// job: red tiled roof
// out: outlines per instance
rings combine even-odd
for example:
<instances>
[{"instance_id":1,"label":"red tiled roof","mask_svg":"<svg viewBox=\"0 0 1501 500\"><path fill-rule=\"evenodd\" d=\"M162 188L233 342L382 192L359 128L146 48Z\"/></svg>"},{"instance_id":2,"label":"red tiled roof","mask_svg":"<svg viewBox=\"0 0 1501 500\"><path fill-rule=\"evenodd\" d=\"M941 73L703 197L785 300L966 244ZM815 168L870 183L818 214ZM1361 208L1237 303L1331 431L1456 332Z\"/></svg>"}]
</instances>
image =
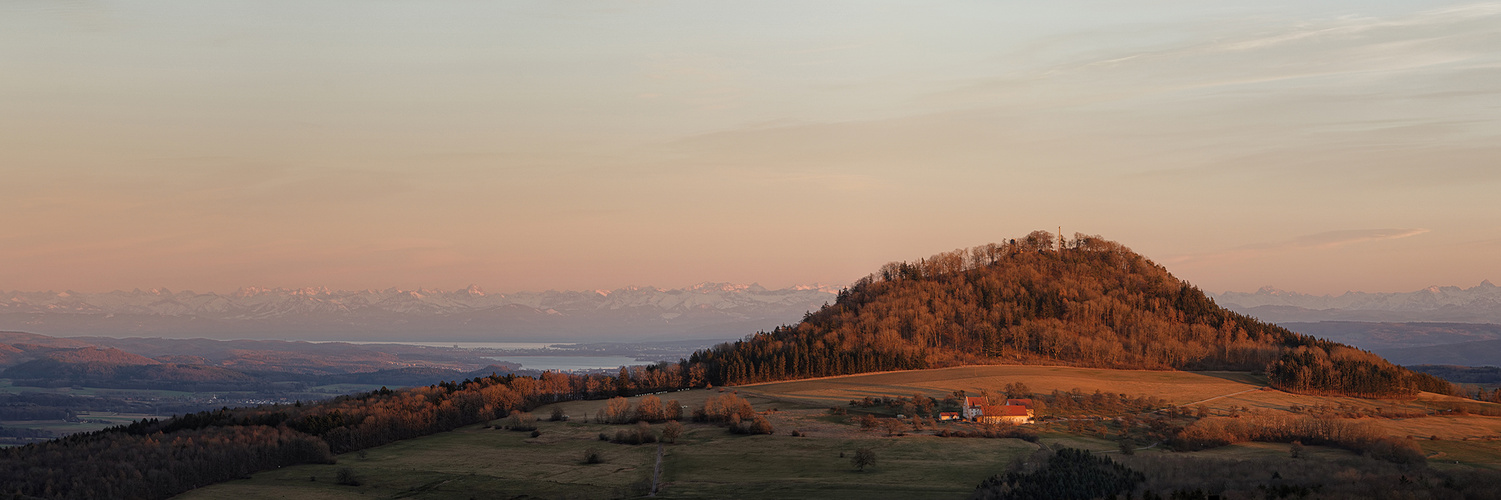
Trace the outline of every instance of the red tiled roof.
<instances>
[{"instance_id":1,"label":"red tiled roof","mask_svg":"<svg viewBox=\"0 0 1501 500\"><path fill-rule=\"evenodd\" d=\"M1006 405L1011 405L1022 406L1028 408L1033 408L1033 403L1032 399L1007 399L1005 402Z\"/></svg>"},{"instance_id":2,"label":"red tiled roof","mask_svg":"<svg viewBox=\"0 0 1501 500\"><path fill-rule=\"evenodd\" d=\"M965 397L965 406L970 407L988 405L989 403L986 398L980 397Z\"/></svg>"},{"instance_id":3,"label":"red tiled roof","mask_svg":"<svg viewBox=\"0 0 1501 500\"><path fill-rule=\"evenodd\" d=\"M1006 406L1008 405L994 406L987 405L981 407L982 416L1028 417L1027 408L1017 405Z\"/></svg>"}]
</instances>

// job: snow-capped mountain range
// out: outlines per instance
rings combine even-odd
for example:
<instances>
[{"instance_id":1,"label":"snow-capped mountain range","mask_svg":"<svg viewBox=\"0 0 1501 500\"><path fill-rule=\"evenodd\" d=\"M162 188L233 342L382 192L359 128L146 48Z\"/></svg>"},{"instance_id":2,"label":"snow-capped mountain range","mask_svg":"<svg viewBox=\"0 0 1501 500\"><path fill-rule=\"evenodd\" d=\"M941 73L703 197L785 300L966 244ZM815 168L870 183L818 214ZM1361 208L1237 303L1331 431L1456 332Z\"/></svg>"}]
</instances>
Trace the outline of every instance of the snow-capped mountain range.
<instances>
[{"instance_id":1,"label":"snow-capped mountain range","mask_svg":"<svg viewBox=\"0 0 1501 500\"><path fill-rule=\"evenodd\" d=\"M508 341L634 340L672 338L733 338L799 320L803 314L833 301L839 288L816 285L770 290L755 284L704 283L686 288L629 287L612 290L487 293L475 285L462 290L402 289L339 291L322 288L244 288L229 294L154 289L98 293L9 291L0 296L0 330L19 330L51 335L246 337L296 339L383 340Z\"/></svg>"},{"instance_id":2,"label":"snow-capped mountain range","mask_svg":"<svg viewBox=\"0 0 1501 500\"><path fill-rule=\"evenodd\" d=\"M1501 288L1487 280L1474 287L1436 286L1405 293L1382 293L1348 292L1337 296L1304 294L1265 287L1253 293L1227 292L1214 297L1217 303L1233 310L1255 316L1265 321L1278 322L1348 321L1406 321L1477 323L1501 323Z\"/></svg>"}]
</instances>

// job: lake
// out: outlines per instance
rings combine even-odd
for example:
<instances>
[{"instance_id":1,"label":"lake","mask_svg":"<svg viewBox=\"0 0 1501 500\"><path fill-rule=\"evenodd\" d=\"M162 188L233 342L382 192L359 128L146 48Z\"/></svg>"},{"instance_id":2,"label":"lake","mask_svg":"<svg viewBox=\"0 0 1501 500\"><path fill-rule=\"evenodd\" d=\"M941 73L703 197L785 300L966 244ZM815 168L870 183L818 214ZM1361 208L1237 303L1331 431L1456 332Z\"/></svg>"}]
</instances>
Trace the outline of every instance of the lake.
<instances>
[{"instance_id":1,"label":"lake","mask_svg":"<svg viewBox=\"0 0 1501 500\"><path fill-rule=\"evenodd\" d=\"M545 349L563 346L563 347L577 345L574 343L540 342L428 342L406 341L309 341L314 343L337 342L345 342L354 344L409 345L428 347L469 349L525 350Z\"/></svg>"},{"instance_id":2,"label":"lake","mask_svg":"<svg viewBox=\"0 0 1501 500\"><path fill-rule=\"evenodd\" d=\"M570 371L575 370L611 369L623 366L648 364L632 357L624 356L556 356L509 355L505 356L491 356L485 358L494 360L521 364L521 369Z\"/></svg>"}]
</instances>

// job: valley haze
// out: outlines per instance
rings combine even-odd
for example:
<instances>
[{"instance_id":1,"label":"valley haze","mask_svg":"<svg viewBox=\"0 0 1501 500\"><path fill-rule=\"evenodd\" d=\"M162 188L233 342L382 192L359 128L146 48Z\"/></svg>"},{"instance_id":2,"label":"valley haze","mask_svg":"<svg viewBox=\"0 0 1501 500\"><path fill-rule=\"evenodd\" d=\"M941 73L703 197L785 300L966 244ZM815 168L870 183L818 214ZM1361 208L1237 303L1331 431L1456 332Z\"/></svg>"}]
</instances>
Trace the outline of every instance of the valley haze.
<instances>
[{"instance_id":1,"label":"valley haze","mask_svg":"<svg viewBox=\"0 0 1501 500\"><path fill-rule=\"evenodd\" d=\"M102 293L6 292L0 298L0 330L19 330L58 336L257 338L287 340L541 342L621 342L735 338L795 321L833 300L838 288L814 285L769 290L755 284L703 283L685 288L630 287L613 290L486 293L478 285L454 291L428 289L335 291L324 288L278 289L244 288L229 294L182 292L158 289Z\"/></svg>"}]
</instances>

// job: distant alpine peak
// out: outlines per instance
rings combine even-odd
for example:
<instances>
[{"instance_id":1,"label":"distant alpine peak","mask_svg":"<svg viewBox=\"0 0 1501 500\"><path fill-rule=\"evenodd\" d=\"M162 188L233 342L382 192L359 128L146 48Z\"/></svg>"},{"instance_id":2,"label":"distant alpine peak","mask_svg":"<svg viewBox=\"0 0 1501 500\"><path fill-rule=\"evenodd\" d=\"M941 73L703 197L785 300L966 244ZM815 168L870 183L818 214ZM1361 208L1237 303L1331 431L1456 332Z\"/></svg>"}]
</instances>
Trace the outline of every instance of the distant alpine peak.
<instances>
[{"instance_id":1,"label":"distant alpine peak","mask_svg":"<svg viewBox=\"0 0 1501 500\"><path fill-rule=\"evenodd\" d=\"M310 286L293 288L279 287L244 286L226 294L212 293L196 293L190 290L174 291L164 287L145 289L136 288L129 291L118 290L100 293L88 293L69 290L61 292L48 291L44 292L0 291L0 295L9 298L25 297L32 298L41 294L58 299L85 300L92 297L105 295L171 297L202 296L214 296L234 298L245 298L266 295L315 297L326 296L379 295L383 296L400 295L428 297L446 295L481 297L503 297L509 294L491 294L475 283L450 292L443 289L420 287L413 289L396 288L376 289L370 288L354 290L332 289L325 286ZM816 291L835 294L844 287L821 284L795 285L775 290L766 288L758 283L741 284L729 282L702 282L683 288L676 289L651 286L625 286L614 289L595 289L582 292L606 296L621 292L637 292L660 293L687 291L756 293L795 291ZM568 291L550 290L546 292L518 292L519 295L547 293L580 293ZM1270 290L1276 293L1292 293L1266 287L1262 290ZM1487 281L1481 287L1495 287Z\"/></svg>"},{"instance_id":2,"label":"distant alpine peak","mask_svg":"<svg viewBox=\"0 0 1501 500\"><path fill-rule=\"evenodd\" d=\"M729 283L704 282L693 285L687 289L697 291L718 291L731 292L747 290L752 287L761 288L758 284L745 285Z\"/></svg>"},{"instance_id":3,"label":"distant alpine peak","mask_svg":"<svg viewBox=\"0 0 1501 500\"><path fill-rule=\"evenodd\" d=\"M335 294L335 292L326 287L279 288L267 288L255 286L247 286L238 289L228 296L244 298L262 295L281 295L304 296L314 296Z\"/></svg>"},{"instance_id":4,"label":"distant alpine peak","mask_svg":"<svg viewBox=\"0 0 1501 500\"><path fill-rule=\"evenodd\" d=\"M161 288L106 293L0 292L0 314L116 314L237 320L321 315L355 319L367 313L394 313L409 316L444 316L519 307L565 315L602 309L637 308L657 308L668 314L712 310L737 315L753 315L752 311L785 309L802 313L830 300L837 289L819 285L807 285L771 290L754 283L705 282L678 289L631 286L611 290L520 292L512 294L491 294L474 284L451 292L423 287L412 289L390 288L383 290L331 290L326 287L276 288L245 286L229 294L174 292Z\"/></svg>"},{"instance_id":5,"label":"distant alpine peak","mask_svg":"<svg viewBox=\"0 0 1501 500\"><path fill-rule=\"evenodd\" d=\"M1473 287L1467 288L1435 285L1408 292L1388 292L1376 293L1349 291L1337 296L1305 294L1277 289L1270 286L1263 287L1253 293L1237 292L1227 292L1214 296L1217 303L1244 308L1267 306L1291 306L1311 310L1405 311L1409 312L1445 309L1460 312L1468 311L1468 315L1501 313L1501 288L1486 280Z\"/></svg>"}]
</instances>

